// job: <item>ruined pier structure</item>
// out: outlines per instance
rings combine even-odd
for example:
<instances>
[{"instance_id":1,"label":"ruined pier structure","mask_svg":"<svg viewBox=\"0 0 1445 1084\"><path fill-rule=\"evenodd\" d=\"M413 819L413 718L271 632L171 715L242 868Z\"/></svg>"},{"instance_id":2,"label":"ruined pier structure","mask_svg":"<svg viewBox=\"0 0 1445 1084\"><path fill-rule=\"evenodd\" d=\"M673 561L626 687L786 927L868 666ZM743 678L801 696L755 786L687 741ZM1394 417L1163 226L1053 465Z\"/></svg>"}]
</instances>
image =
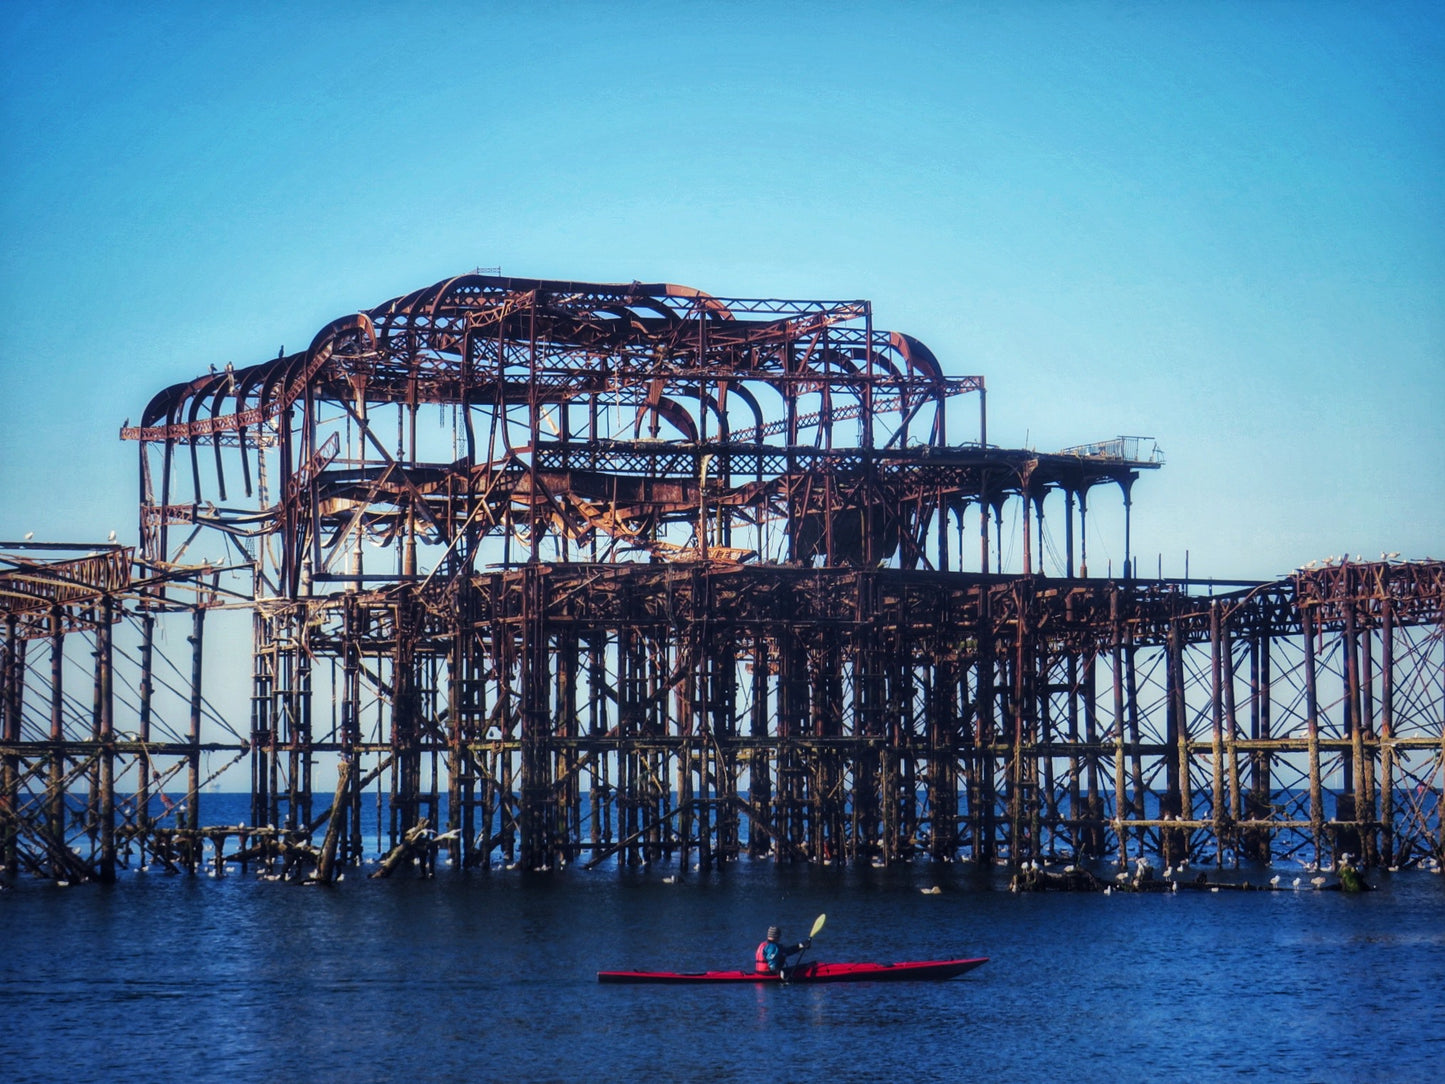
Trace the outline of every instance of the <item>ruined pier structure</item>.
<instances>
[{"instance_id":1,"label":"ruined pier structure","mask_svg":"<svg viewBox=\"0 0 1445 1084\"><path fill-rule=\"evenodd\" d=\"M1272 582L1229 585L1141 576L1128 552L1133 483L1161 459L1140 437L1044 454L989 445L983 377L952 377L916 338L876 329L868 302L723 299L671 284L600 285L471 274L328 324L305 350L239 369L229 365L158 393L125 437L140 448L140 549L0 544L3 863L7 870L103 878L136 861L196 868L205 841L272 858L327 827L322 869L362 859L362 797L383 788L392 843L436 825L457 866L678 859L706 866L747 854L813 862L929 856L1018 863L1059 858L1330 861L1347 850L1369 865L1440 859L1445 749L1445 566L1435 562L1339 561ZM212 706L201 687L208 615L250 615L250 703ZM1102 492L1124 546L1118 567L1089 567L1089 498ZM215 781L251 793L250 827L209 828L198 807Z\"/></svg>"}]
</instances>

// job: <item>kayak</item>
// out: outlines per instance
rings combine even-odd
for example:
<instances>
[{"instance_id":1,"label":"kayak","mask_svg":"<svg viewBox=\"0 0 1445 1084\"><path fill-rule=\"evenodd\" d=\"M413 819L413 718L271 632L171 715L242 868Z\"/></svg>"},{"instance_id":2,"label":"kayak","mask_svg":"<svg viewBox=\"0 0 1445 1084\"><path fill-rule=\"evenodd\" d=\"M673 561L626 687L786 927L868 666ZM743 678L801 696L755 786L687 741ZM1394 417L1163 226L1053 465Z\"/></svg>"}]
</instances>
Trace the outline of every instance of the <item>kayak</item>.
<instances>
[{"instance_id":1,"label":"kayak","mask_svg":"<svg viewBox=\"0 0 1445 1084\"><path fill-rule=\"evenodd\" d=\"M640 971L598 971L598 981L604 983L807 983L931 980L948 979L981 966L989 958L975 958L941 961L921 961L890 963L839 963L811 962L787 969L784 975L740 970L693 972Z\"/></svg>"}]
</instances>

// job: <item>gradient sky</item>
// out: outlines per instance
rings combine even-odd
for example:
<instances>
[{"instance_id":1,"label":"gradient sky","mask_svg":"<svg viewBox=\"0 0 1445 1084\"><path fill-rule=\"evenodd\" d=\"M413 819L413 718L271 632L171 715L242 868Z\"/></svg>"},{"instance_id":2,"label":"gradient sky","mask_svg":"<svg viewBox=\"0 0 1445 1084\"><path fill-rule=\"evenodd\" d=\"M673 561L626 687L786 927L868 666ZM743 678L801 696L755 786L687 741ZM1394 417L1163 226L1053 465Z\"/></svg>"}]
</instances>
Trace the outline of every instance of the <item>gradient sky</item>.
<instances>
[{"instance_id":1,"label":"gradient sky","mask_svg":"<svg viewBox=\"0 0 1445 1084\"><path fill-rule=\"evenodd\" d=\"M326 321L481 265L520 276L685 283L726 297L871 298L877 323L926 341L951 373L987 377L991 442L1046 451L1122 433L1155 436L1169 462L1135 486L1134 540L1141 571L1202 575L1267 579L1329 554L1445 556L1445 5L1438 3L1179 3L741 4L52 4L10 0L0 30L0 261L0 538L136 541L136 450L117 435L158 389L229 361L241 367L305 345ZM1123 556L1091 519L1090 570ZM1090 512L1108 518L1118 498L1101 494Z\"/></svg>"}]
</instances>

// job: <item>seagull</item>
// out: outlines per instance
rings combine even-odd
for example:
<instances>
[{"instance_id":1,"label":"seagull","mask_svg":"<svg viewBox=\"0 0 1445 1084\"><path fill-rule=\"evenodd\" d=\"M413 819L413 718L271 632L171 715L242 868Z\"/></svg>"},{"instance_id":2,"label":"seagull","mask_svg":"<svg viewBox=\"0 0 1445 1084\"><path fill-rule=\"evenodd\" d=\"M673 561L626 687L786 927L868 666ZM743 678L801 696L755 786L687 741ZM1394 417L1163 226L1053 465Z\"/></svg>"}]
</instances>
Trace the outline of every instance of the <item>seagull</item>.
<instances>
[{"instance_id":1,"label":"seagull","mask_svg":"<svg viewBox=\"0 0 1445 1084\"><path fill-rule=\"evenodd\" d=\"M1269 883L1273 886L1278 886L1280 879L1280 875L1277 874L1271 878Z\"/></svg>"},{"instance_id":2,"label":"seagull","mask_svg":"<svg viewBox=\"0 0 1445 1084\"><path fill-rule=\"evenodd\" d=\"M114 530L110 530L108 537L108 542L113 543L117 542L117 532Z\"/></svg>"},{"instance_id":3,"label":"seagull","mask_svg":"<svg viewBox=\"0 0 1445 1084\"><path fill-rule=\"evenodd\" d=\"M1300 886L1301 882L1301 878L1297 876L1293 879L1292 886L1297 891Z\"/></svg>"},{"instance_id":4,"label":"seagull","mask_svg":"<svg viewBox=\"0 0 1445 1084\"><path fill-rule=\"evenodd\" d=\"M34 537L34 532L27 532L24 536L24 541L31 541Z\"/></svg>"}]
</instances>

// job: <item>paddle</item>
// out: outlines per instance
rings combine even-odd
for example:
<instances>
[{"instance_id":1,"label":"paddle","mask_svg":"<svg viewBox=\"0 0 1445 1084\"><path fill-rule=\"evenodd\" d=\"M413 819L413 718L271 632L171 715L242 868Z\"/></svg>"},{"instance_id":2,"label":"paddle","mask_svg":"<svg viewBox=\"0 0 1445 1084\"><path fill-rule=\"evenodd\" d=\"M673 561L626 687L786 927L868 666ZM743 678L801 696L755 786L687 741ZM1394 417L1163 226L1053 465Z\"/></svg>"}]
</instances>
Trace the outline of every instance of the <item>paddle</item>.
<instances>
[{"instance_id":1,"label":"paddle","mask_svg":"<svg viewBox=\"0 0 1445 1084\"><path fill-rule=\"evenodd\" d=\"M825 924L826 913L819 915L815 921L806 940L810 942L821 930ZM784 968L780 973L782 980L786 983L788 973L795 970L801 965L803 956L809 946L805 946L799 953L797 960L791 968Z\"/></svg>"}]
</instances>

